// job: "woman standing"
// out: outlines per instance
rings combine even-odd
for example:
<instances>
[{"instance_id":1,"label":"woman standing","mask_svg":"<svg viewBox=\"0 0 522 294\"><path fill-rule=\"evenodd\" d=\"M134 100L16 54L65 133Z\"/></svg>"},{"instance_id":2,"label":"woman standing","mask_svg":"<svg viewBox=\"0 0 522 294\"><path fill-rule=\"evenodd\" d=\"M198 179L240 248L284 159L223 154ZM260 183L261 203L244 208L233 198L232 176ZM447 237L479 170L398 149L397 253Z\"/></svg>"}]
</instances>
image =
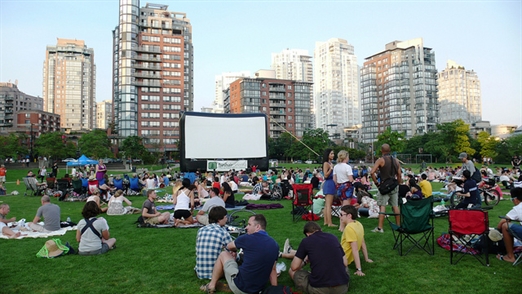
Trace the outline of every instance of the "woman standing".
<instances>
[{"instance_id":1,"label":"woman standing","mask_svg":"<svg viewBox=\"0 0 522 294\"><path fill-rule=\"evenodd\" d=\"M179 189L176 194L173 195L173 204L175 205L174 216L175 222L174 226L178 226L179 223L186 224L194 224L195 220L192 215L192 212L194 208L194 192L195 186L191 185L189 178L184 178L182 182L182 188Z\"/></svg>"},{"instance_id":2,"label":"woman standing","mask_svg":"<svg viewBox=\"0 0 522 294\"><path fill-rule=\"evenodd\" d=\"M98 181L102 181L103 180L107 170L106 165L105 166L102 159L99 159L98 163L96 166L96 178Z\"/></svg>"},{"instance_id":3,"label":"woman standing","mask_svg":"<svg viewBox=\"0 0 522 294\"><path fill-rule=\"evenodd\" d=\"M348 152L346 150L342 150L338 153L337 162L333 170L333 178L335 183L337 187L336 194L339 196L343 206L348 205L353 205L357 204L357 200L354 196L354 189L352 185L353 181L353 174L351 166L347 164L349 160ZM346 223L341 220L339 229L342 233L345 229Z\"/></svg>"},{"instance_id":4,"label":"woman standing","mask_svg":"<svg viewBox=\"0 0 522 294\"><path fill-rule=\"evenodd\" d=\"M83 219L78 222L76 238L79 243L79 255L94 255L106 253L110 249L114 248L116 240L115 238L110 238L109 228L107 222L104 218L96 218L101 212L97 204L93 200L85 203L82 213Z\"/></svg>"},{"instance_id":5,"label":"woman standing","mask_svg":"<svg viewBox=\"0 0 522 294\"><path fill-rule=\"evenodd\" d=\"M336 191L335 183L333 179L333 166L332 161L335 155L332 149L325 149L323 156L323 167L324 181L322 187L323 193L325 196L324 221L324 225L331 227L337 227L332 222L332 208L333 198Z\"/></svg>"}]
</instances>

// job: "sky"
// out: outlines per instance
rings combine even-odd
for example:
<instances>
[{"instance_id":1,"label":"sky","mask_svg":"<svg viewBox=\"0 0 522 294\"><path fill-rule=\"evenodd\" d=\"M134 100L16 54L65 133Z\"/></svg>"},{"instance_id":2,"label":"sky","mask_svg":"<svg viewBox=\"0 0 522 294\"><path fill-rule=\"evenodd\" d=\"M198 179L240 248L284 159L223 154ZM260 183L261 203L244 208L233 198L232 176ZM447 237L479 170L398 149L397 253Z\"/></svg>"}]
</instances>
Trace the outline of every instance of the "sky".
<instances>
[{"instance_id":1,"label":"sky","mask_svg":"<svg viewBox=\"0 0 522 294\"><path fill-rule=\"evenodd\" d=\"M154 3L168 5L168 11L185 12L193 27L194 63L194 112L212 105L215 93L215 76L225 72L248 71L253 73L260 69L270 69L272 54L287 49L306 49L312 57L315 43L334 38L346 39L354 48L358 63L361 67L365 58L384 50L386 44L395 40L404 41L421 37L425 47L432 48L435 53L437 70L442 72L448 60L453 60L467 69L477 73L481 83L482 97L482 118L494 124L522 125L522 1L319 1L257 1L247 0L225 1L180 1L150 0ZM0 82L18 81L18 88L29 95L42 96L43 65L47 45L57 44L57 38L84 40L87 46L94 49L96 69L96 101L112 99L112 31L118 23L119 0L0 0ZM140 7L145 6L146 1L140 1Z\"/></svg>"}]
</instances>

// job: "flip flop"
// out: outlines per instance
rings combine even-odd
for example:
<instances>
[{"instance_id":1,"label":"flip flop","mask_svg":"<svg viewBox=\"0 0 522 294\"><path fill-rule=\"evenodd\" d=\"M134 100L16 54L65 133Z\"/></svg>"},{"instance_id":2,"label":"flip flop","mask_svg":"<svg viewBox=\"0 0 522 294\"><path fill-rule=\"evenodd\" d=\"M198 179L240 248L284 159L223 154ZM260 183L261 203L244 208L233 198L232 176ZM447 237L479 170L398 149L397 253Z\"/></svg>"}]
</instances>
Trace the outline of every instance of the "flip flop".
<instances>
[{"instance_id":1,"label":"flip flop","mask_svg":"<svg viewBox=\"0 0 522 294\"><path fill-rule=\"evenodd\" d=\"M214 294L216 293L216 289L213 289L209 288L209 284L207 284L200 287L201 292L202 291L209 294Z\"/></svg>"},{"instance_id":2,"label":"flip flop","mask_svg":"<svg viewBox=\"0 0 522 294\"><path fill-rule=\"evenodd\" d=\"M504 256L502 255L497 255L497 259L502 260L500 261L504 261L510 263L514 263L515 261L516 260L510 261L506 260Z\"/></svg>"}]
</instances>

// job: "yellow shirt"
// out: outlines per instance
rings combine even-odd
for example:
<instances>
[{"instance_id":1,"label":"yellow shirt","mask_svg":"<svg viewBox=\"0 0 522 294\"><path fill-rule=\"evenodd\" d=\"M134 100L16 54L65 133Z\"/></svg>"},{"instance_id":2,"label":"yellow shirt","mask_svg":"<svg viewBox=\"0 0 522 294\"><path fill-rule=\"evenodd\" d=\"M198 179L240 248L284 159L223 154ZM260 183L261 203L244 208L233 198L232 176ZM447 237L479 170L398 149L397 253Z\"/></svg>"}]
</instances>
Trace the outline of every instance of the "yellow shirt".
<instances>
[{"instance_id":1,"label":"yellow shirt","mask_svg":"<svg viewBox=\"0 0 522 294\"><path fill-rule=\"evenodd\" d=\"M351 244L353 242L357 242L358 250L360 250L364 239L364 230L362 225L359 221L355 221L348 224L345 228L342 235L341 241L341 245L345 253L347 260L348 264L351 264L354 260Z\"/></svg>"},{"instance_id":2,"label":"yellow shirt","mask_svg":"<svg viewBox=\"0 0 522 294\"><path fill-rule=\"evenodd\" d=\"M422 180L419 182L419 186L421 189L422 193L425 198L432 196L432 187L430 182L426 180Z\"/></svg>"}]
</instances>

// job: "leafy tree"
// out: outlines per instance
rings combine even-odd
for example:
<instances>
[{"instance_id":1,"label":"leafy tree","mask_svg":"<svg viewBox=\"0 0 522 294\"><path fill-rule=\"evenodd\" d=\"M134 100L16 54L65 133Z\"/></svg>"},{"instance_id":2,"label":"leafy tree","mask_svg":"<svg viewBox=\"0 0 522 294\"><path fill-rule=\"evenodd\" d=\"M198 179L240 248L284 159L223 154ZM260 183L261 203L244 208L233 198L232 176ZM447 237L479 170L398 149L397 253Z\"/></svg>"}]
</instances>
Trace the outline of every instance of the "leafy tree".
<instances>
[{"instance_id":1,"label":"leafy tree","mask_svg":"<svg viewBox=\"0 0 522 294\"><path fill-rule=\"evenodd\" d=\"M62 134L58 132L53 132L49 133L41 134L39 138L35 142L34 150L41 156L46 156L50 160L54 160L67 157L67 148L62 139Z\"/></svg>"},{"instance_id":2,"label":"leafy tree","mask_svg":"<svg viewBox=\"0 0 522 294\"><path fill-rule=\"evenodd\" d=\"M390 126L385 131L377 136L377 140L374 144L374 149L377 155L381 155L381 146L384 144L388 144L393 152L402 152L406 144L405 135L404 133L400 133L396 131L392 131Z\"/></svg>"},{"instance_id":3,"label":"leafy tree","mask_svg":"<svg viewBox=\"0 0 522 294\"><path fill-rule=\"evenodd\" d=\"M121 151L125 152L125 156L128 158L135 159L142 159L148 152L144 145L143 144L143 140L141 137L137 136L130 136L126 138L125 138L122 143L120 148L120 152Z\"/></svg>"},{"instance_id":4,"label":"leafy tree","mask_svg":"<svg viewBox=\"0 0 522 294\"><path fill-rule=\"evenodd\" d=\"M329 143L328 133L320 128L317 129L306 129L300 142L296 141L297 144L292 145L293 148L292 153L295 158L303 160L309 159L313 159L317 160L317 158L322 156L323 149L326 149Z\"/></svg>"},{"instance_id":5,"label":"leafy tree","mask_svg":"<svg viewBox=\"0 0 522 294\"><path fill-rule=\"evenodd\" d=\"M96 129L86 134L82 135L78 142L78 146L82 153L92 158L101 158L112 157L111 147L111 143L109 137L108 139L107 133L103 130Z\"/></svg>"},{"instance_id":6,"label":"leafy tree","mask_svg":"<svg viewBox=\"0 0 522 294\"><path fill-rule=\"evenodd\" d=\"M29 150L28 145L30 144L29 137L25 134L19 134L11 133L7 136L0 136L0 153L2 158L7 158L11 157L17 159L19 154L21 156L29 154Z\"/></svg>"},{"instance_id":7,"label":"leafy tree","mask_svg":"<svg viewBox=\"0 0 522 294\"><path fill-rule=\"evenodd\" d=\"M479 142L480 148L480 154L483 159L483 157L496 158L497 156L496 147L498 143L495 139L494 137L490 136L487 132L483 131L478 134L477 139L478 144Z\"/></svg>"},{"instance_id":8,"label":"leafy tree","mask_svg":"<svg viewBox=\"0 0 522 294\"><path fill-rule=\"evenodd\" d=\"M522 135L517 135L515 136L511 136L502 141L499 142L496 147L497 156L495 159L496 162L502 162L509 163L513 155L522 155Z\"/></svg>"},{"instance_id":9,"label":"leafy tree","mask_svg":"<svg viewBox=\"0 0 522 294\"><path fill-rule=\"evenodd\" d=\"M439 144L446 144L448 152L448 157L457 157L459 153L464 152L472 156L476 153L475 149L471 148L469 133L469 126L463 120L459 119L452 122L445 123L441 124L437 124L437 128L441 135Z\"/></svg>"}]
</instances>

